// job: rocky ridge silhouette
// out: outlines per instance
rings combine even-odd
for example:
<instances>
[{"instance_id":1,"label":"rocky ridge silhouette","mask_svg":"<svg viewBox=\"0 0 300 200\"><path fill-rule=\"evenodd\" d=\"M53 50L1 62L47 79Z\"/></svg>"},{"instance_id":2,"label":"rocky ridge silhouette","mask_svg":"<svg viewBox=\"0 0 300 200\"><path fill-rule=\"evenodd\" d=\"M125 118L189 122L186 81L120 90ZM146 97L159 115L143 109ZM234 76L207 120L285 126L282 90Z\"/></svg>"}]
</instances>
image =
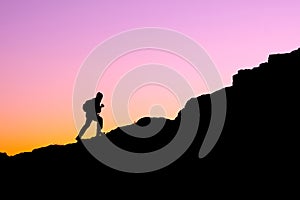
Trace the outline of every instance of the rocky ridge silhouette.
<instances>
[{"instance_id":1,"label":"rocky ridge silhouette","mask_svg":"<svg viewBox=\"0 0 300 200\"><path fill-rule=\"evenodd\" d=\"M273 54L269 56L268 61L252 69L239 70L237 74L233 76L233 82L232 86L224 88L211 94L207 94L190 99L184 109L188 109L189 101L197 101L199 105L201 118L197 135L190 147L178 160L166 167L157 171L143 174L131 174L114 170L95 159L80 142L64 145L51 145L28 152L21 153L14 156L7 156L4 152L0 154L1 169L9 173L22 174L41 170L55 176L59 174L67 174L80 176L81 178L90 177L98 178L102 181L119 178L128 178L140 181L148 181L163 176L167 180L174 178L182 178L190 181L229 180L248 184L252 182L257 185L270 184L280 186L284 183L290 183L290 178L297 177L299 166L298 162L299 152L298 136L300 132L298 126L297 111L299 107L299 89L297 69L300 65L300 48L289 53ZM157 150L170 142L176 134L180 122L181 110L174 120L159 118L142 118L136 124L128 126L129 130L133 126L145 127L151 122L165 122L164 126L158 134L149 138L135 138L124 133L121 128L114 129L106 136L117 146L130 151L142 153ZM219 140L211 152L206 157L199 159L198 154L210 122L211 110L211 95L216 95L225 90L227 99L227 108L225 124ZM94 143L100 138L92 138L87 142Z\"/></svg>"}]
</instances>

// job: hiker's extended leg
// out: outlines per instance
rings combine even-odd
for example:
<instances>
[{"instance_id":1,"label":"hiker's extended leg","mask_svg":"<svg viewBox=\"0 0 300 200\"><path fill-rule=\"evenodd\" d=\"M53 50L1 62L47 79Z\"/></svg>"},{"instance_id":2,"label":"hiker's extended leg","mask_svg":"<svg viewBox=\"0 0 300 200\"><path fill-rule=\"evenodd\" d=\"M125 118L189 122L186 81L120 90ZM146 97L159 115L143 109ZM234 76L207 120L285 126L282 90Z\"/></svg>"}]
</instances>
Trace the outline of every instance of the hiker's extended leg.
<instances>
[{"instance_id":1,"label":"hiker's extended leg","mask_svg":"<svg viewBox=\"0 0 300 200\"><path fill-rule=\"evenodd\" d=\"M81 138L84 134L85 132L89 127L92 121L92 119L87 118L85 123L81 129L77 137L77 138Z\"/></svg>"}]
</instances>

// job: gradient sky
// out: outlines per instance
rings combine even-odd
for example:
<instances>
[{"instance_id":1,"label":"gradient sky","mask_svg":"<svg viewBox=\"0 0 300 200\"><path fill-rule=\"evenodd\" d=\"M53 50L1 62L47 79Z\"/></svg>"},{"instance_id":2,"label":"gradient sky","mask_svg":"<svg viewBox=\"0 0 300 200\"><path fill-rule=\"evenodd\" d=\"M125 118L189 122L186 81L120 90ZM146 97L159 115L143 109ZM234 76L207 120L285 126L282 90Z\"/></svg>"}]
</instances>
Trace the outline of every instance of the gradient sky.
<instances>
[{"instance_id":1,"label":"gradient sky","mask_svg":"<svg viewBox=\"0 0 300 200\"><path fill-rule=\"evenodd\" d=\"M251 68L267 60L269 54L289 52L300 47L300 1L296 0L269 1L259 0L244 1L234 0L220 1L212 0L153 0L149 1L141 0L100 0L96 1L86 0L46 0L42 1L34 0L0 0L0 81L1 93L0 106L1 110L0 121L0 152L5 152L10 155L51 144L63 144L75 142L77 131L73 118L72 105L72 94L76 77L84 60L93 49L97 45L109 37L129 29L145 27L157 27L166 28L178 31L194 39L205 49L220 73L225 86L231 85L232 75L242 68ZM128 110L133 121L149 112L150 108L158 104L168 105L164 113L170 117L175 115L179 106L174 96L163 88L153 85L149 85L136 91L130 100ZM175 68L185 74L182 66L178 64L182 61L175 62L176 58L160 52L147 51L135 53L113 64L128 65L128 71L132 65L140 65L146 62L159 62L168 65L178 65ZM105 132L115 127L111 114L111 108L106 107L103 112ZM109 87L105 89L100 87L104 92L104 104L109 105L110 96ZM147 96L145 102L143 90L150 91L157 91L154 95ZM115 67L113 72L115 80L123 74ZM207 92L203 83L199 82L200 88L196 93ZM104 80L106 84L113 80ZM163 113L158 108L157 113Z\"/></svg>"}]
</instances>

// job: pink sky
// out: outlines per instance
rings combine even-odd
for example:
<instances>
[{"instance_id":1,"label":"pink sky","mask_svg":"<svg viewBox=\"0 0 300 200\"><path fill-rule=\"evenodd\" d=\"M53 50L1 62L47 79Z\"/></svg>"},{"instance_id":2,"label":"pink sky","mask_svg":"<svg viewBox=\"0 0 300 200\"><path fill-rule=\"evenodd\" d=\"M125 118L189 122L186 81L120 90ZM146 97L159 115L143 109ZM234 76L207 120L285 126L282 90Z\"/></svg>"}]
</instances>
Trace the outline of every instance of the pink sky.
<instances>
[{"instance_id":1,"label":"pink sky","mask_svg":"<svg viewBox=\"0 0 300 200\"><path fill-rule=\"evenodd\" d=\"M261 0L243 1L190 0L184 1L173 0L157 1L129 0L125 1L113 0L92 1L66 0L41 1L35 0L20 1L14 0L0 0L0 79L1 95L0 106L1 110L0 137L0 152L6 152L10 155L51 144L62 144L74 142L77 132L73 119L72 106L72 93L77 74L84 60L95 46L111 36L130 29L146 27L157 27L166 28L178 31L194 39L204 48L214 63L221 76L225 86L231 85L231 76L243 68L252 68L267 60L269 54L287 52L300 47L300 13L300 1L296 0L268 1ZM152 51L152 59L171 65L170 59L162 59L160 53L155 55ZM159 102L159 99L174 98L169 94L157 96L154 100ZM134 118L140 114L133 110L132 102L129 107L129 111ZM105 96L104 103L108 104L109 96ZM135 64L142 64L143 59L139 59ZM142 96L137 95L132 99L138 99ZM144 111L149 108L140 108ZM178 104L175 103L171 110ZM148 107L152 103L146 103Z\"/></svg>"}]
</instances>

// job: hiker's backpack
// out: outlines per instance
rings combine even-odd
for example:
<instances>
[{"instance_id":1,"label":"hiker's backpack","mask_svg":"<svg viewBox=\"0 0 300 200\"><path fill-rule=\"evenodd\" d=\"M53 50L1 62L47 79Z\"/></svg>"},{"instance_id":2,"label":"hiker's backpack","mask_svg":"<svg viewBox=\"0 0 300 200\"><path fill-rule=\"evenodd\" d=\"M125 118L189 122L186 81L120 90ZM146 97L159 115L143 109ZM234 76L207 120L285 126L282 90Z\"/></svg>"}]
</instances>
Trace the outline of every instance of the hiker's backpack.
<instances>
[{"instance_id":1,"label":"hiker's backpack","mask_svg":"<svg viewBox=\"0 0 300 200\"><path fill-rule=\"evenodd\" d=\"M91 100L87 100L83 105L83 107L82 107L85 112L95 112L95 99L89 99Z\"/></svg>"}]
</instances>

